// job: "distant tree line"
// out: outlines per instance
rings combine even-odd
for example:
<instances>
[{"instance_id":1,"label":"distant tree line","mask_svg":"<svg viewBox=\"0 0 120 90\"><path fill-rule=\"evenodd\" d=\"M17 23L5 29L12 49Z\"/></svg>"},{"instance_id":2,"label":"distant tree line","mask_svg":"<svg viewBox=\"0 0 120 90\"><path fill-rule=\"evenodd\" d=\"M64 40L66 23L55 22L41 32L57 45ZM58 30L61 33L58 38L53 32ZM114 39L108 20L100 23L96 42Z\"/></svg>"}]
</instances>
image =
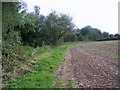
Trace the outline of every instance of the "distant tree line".
<instances>
[{"instance_id":1,"label":"distant tree line","mask_svg":"<svg viewBox=\"0 0 120 90\"><path fill-rule=\"evenodd\" d=\"M120 35L118 34L109 34L108 32L104 32L102 33L99 29L95 28L93 28L90 26L85 26L87 27L83 27L82 29L77 29L77 31L76 35L78 40L81 41L87 40L98 41L112 40L119 40L120 39Z\"/></svg>"}]
</instances>

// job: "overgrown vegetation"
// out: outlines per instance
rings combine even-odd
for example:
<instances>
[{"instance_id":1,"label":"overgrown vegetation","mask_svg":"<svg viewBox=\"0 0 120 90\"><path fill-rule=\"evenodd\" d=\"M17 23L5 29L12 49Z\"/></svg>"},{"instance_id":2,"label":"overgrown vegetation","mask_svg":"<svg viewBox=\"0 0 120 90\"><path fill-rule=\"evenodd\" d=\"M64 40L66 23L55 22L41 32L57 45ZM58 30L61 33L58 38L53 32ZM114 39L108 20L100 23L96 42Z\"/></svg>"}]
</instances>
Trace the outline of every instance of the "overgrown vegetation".
<instances>
[{"instance_id":1,"label":"overgrown vegetation","mask_svg":"<svg viewBox=\"0 0 120 90\"><path fill-rule=\"evenodd\" d=\"M50 47L46 46L48 47L44 48L43 52L41 53L38 54L38 53L42 48L41 49L37 48L36 50L37 50L35 57L37 56L38 57L42 56L42 53L45 54L43 53L48 53L50 54L43 58L37 58L36 63L37 61L36 65L31 67L32 68L27 69L27 73L22 75L23 76L20 76L15 79L13 79L13 78L8 81L10 82L5 82L4 85L4 87L9 88L53 88L53 80L57 79L56 78L54 74L55 69L57 69L57 68L60 64L63 59L64 59L63 55L64 57L64 52L73 45L77 43L67 43L58 47L51 48L51 49L49 52ZM48 48L47 50L45 49ZM25 67L24 69L26 69ZM56 85L55 87L57 87ZM44 52L45 51L47 52Z\"/></svg>"}]
</instances>

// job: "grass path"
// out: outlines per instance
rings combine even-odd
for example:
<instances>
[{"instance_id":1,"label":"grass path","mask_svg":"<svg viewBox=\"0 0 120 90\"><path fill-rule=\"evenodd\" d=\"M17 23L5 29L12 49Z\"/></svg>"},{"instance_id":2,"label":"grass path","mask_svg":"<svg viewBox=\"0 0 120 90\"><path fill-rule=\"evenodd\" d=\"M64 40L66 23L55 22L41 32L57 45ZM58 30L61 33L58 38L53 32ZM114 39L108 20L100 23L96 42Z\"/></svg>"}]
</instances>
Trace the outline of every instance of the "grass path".
<instances>
[{"instance_id":1,"label":"grass path","mask_svg":"<svg viewBox=\"0 0 120 90\"><path fill-rule=\"evenodd\" d=\"M62 61L63 59L64 61L64 52L72 46L76 44L77 43L66 43L66 44L56 47L52 48L50 47L45 50L39 49L41 48L35 49L37 50L36 54L32 55L36 58L36 65L32 67L29 71L29 72L24 75L20 76L15 79L11 79L10 81L3 84L3 87L6 88L53 88L54 86L53 87L53 82L56 78L56 75L55 77L54 72L59 66ZM44 51L43 52L43 53L40 52Z\"/></svg>"}]
</instances>

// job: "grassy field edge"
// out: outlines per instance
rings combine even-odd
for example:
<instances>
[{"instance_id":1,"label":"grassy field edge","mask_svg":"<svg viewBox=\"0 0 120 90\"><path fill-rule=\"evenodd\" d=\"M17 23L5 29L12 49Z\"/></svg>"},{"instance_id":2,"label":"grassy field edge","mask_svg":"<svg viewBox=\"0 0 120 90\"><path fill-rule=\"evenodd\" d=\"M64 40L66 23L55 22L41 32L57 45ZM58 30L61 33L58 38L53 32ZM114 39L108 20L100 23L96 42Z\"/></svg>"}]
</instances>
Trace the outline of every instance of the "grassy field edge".
<instances>
[{"instance_id":1,"label":"grassy field edge","mask_svg":"<svg viewBox=\"0 0 120 90\"><path fill-rule=\"evenodd\" d=\"M55 74L54 76L54 71L57 69L64 58L64 55L65 51L66 51L73 46L79 43L77 42L73 43L66 43L62 45L55 47L44 46L45 50L41 51L45 53L39 53L42 48L43 47L39 47L36 49L34 49L35 54L34 55L34 56L36 60L36 65L30 68L28 73L27 73L24 75L20 76L15 79L11 80L8 82L3 84L3 88L53 88L53 82L56 78ZM32 51L31 53L33 53Z\"/></svg>"}]
</instances>

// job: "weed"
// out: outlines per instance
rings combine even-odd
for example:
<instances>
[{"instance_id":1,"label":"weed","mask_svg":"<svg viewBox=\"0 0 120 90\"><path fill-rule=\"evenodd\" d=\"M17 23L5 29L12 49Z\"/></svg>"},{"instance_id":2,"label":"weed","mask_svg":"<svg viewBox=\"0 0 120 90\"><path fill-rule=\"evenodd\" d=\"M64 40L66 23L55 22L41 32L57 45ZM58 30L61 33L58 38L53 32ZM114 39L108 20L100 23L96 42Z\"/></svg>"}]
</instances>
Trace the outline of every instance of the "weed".
<instances>
[{"instance_id":1,"label":"weed","mask_svg":"<svg viewBox=\"0 0 120 90\"><path fill-rule=\"evenodd\" d=\"M67 87L69 88L73 88L73 81L71 77L69 75L67 82Z\"/></svg>"},{"instance_id":2,"label":"weed","mask_svg":"<svg viewBox=\"0 0 120 90\"><path fill-rule=\"evenodd\" d=\"M120 58L120 56L114 56L111 58L119 60Z\"/></svg>"},{"instance_id":3,"label":"weed","mask_svg":"<svg viewBox=\"0 0 120 90\"><path fill-rule=\"evenodd\" d=\"M62 86L62 82L61 81L57 81L57 83L56 83L54 88L61 88Z\"/></svg>"}]
</instances>

